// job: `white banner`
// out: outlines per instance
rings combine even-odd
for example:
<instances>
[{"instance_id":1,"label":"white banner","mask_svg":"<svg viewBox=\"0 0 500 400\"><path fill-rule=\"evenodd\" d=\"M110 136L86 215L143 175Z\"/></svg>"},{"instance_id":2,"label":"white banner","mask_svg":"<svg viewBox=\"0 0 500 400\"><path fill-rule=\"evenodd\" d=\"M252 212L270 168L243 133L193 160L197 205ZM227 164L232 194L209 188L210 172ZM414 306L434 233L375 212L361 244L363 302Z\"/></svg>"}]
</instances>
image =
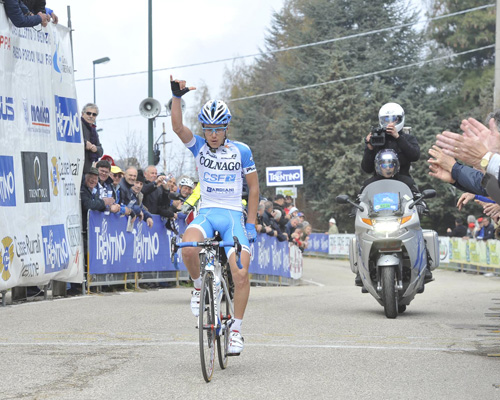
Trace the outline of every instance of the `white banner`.
<instances>
[{"instance_id":1,"label":"white banner","mask_svg":"<svg viewBox=\"0 0 500 400\"><path fill-rule=\"evenodd\" d=\"M50 23L47 27L15 28L7 17L3 7L0 3L0 112L0 221L0 290L18 286L43 285L53 279L65 281L81 282L83 278L83 253L81 241L81 214L79 198L84 152L79 112L77 104L73 72L70 37L68 28Z\"/></svg>"},{"instance_id":2,"label":"white banner","mask_svg":"<svg viewBox=\"0 0 500 400\"><path fill-rule=\"evenodd\" d=\"M350 240L356 235L352 234L333 234L329 236L329 246L328 255L344 255L349 256L349 250Z\"/></svg>"}]
</instances>

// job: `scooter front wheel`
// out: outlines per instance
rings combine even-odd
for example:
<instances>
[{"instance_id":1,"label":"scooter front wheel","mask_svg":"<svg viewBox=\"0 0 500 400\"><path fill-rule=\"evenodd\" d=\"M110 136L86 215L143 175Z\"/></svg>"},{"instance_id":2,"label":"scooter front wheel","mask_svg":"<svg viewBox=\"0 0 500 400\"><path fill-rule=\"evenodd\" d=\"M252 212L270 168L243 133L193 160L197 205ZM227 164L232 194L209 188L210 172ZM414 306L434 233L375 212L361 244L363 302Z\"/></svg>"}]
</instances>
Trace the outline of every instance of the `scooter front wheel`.
<instances>
[{"instance_id":1,"label":"scooter front wheel","mask_svg":"<svg viewBox=\"0 0 500 400\"><path fill-rule=\"evenodd\" d=\"M395 287L395 268L391 266L391 267L380 267L380 273L382 288L382 297L384 304L384 308L385 314L387 318L396 318L398 314L398 304L397 299L398 293Z\"/></svg>"}]
</instances>

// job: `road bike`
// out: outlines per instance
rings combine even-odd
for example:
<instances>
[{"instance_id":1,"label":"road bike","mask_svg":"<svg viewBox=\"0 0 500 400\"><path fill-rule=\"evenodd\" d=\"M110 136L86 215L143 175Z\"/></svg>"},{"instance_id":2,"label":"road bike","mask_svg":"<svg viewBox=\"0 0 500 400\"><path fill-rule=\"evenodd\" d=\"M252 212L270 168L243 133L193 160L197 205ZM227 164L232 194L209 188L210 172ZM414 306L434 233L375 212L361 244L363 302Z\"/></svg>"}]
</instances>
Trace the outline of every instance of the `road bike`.
<instances>
[{"instance_id":1,"label":"road bike","mask_svg":"<svg viewBox=\"0 0 500 400\"><path fill-rule=\"evenodd\" d=\"M202 242L183 242L177 243L174 236L171 241L171 254L172 258L179 248L188 247L199 247L203 248L200 254L200 265L202 281L200 296L200 304L198 320L200 354L202 373L206 382L210 382L213 375L215 360L215 352L216 342L220 369L226 369L228 362L228 356L229 336L232 319L234 313L232 279L230 268L228 262L221 262L220 248L225 247L235 247L237 261L241 252L241 245L235 235L234 242L224 242L214 238L206 239Z\"/></svg>"}]
</instances>

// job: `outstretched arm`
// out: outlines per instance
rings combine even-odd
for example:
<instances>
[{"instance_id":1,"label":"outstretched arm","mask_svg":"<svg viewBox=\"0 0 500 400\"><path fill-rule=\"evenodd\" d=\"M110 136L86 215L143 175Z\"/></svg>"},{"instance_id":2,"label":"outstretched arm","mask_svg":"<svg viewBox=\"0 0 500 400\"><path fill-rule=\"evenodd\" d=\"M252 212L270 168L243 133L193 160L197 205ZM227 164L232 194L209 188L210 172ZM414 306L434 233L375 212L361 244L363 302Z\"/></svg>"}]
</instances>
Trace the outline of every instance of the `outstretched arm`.
<instances>
[{"instance_id":1,"label":"outstretched arm","mask_svg":"<svg viewBox=\"0 0 500 400\"><path fill-rule=\"evenodd\" d=\"M172 95L173 93L172 102L171 117L172 127L174 131L183 143L188 143L193 139L193 134L190 129L183 125L182 117L181 104L181 97L186 93L191 90L195 90L195 87L186 87L186 81L180 80L173 80L172 74L170 77L171 81Z\"/></svg>"}]
</instances>

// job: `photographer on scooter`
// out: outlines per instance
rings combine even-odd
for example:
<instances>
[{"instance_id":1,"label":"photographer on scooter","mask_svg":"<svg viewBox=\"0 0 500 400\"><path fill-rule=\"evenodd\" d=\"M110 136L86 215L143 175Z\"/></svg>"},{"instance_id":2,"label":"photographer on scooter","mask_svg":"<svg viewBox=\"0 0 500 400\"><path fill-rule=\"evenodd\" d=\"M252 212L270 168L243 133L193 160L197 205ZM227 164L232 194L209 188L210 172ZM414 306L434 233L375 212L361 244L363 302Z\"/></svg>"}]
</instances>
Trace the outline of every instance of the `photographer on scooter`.
<instances>
[{"instance_id":1,"label":"photographer on scooter","mask_svg":"<svg viewBox=\"0 0 500 400\"><path fill-rule=\"evenodd\" d=\"M411 162L419 160L420 154L420 148L416 138L403 130L405 119L405 114L403 109L398 103L387 103L382 106L379 111L379 120L380 128L374 129L365 137L365 148L361 166L362 170L367 173L373 173L375 176L375 159L376 155L380 150L387 149L391 149L396 152L399 162L400 168L399 173L412 179L410 173L410 166Z\"/></svg>"}]
</instances>

